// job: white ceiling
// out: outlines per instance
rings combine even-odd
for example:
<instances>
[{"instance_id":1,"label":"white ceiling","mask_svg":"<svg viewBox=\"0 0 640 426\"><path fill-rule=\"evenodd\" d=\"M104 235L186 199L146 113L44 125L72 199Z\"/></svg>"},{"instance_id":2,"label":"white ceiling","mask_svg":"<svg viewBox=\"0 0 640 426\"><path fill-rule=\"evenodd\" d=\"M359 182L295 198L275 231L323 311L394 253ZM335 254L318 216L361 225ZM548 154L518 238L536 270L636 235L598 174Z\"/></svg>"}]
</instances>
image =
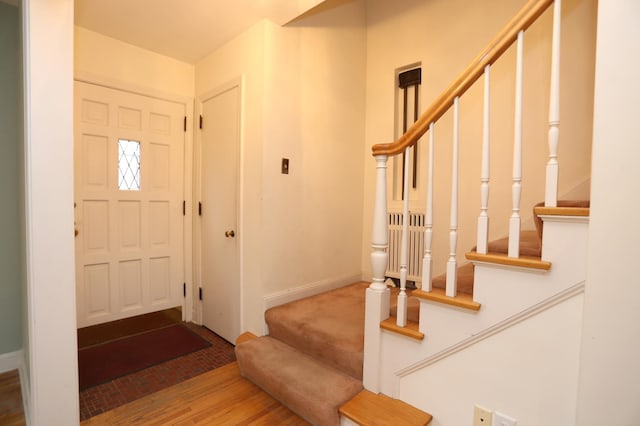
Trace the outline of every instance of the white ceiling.
<instances>
[{"instance_id":1,"label":"white ceiling","mask_svg":"<svg viewBox=\"0 0 640 426\"><path fill-rule=\"evenodd\" d=\"M189 63L195 63L263 18L268 18L281 25L309 10L325 0L75 0L75 24L95 32Z\"/></svg>"}]
</instances>

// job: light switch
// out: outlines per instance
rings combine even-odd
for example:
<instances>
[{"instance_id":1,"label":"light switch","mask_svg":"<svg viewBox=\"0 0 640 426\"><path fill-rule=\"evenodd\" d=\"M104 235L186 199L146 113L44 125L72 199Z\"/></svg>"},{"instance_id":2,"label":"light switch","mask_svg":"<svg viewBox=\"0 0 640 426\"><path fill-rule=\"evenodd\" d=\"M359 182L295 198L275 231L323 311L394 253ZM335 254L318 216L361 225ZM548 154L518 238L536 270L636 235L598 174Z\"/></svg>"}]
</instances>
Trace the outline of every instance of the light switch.
<instances>
[{"instance_id":1,"label":"light switch","mask_svg":"<svg viewBox=\"0 0 640 426\"><path fill-rule=\"evenodd\" d=\"M284 174L289 174L289 159L287 158L282 158L281 167L281 173Z\"/></svg>"}]
</instances>

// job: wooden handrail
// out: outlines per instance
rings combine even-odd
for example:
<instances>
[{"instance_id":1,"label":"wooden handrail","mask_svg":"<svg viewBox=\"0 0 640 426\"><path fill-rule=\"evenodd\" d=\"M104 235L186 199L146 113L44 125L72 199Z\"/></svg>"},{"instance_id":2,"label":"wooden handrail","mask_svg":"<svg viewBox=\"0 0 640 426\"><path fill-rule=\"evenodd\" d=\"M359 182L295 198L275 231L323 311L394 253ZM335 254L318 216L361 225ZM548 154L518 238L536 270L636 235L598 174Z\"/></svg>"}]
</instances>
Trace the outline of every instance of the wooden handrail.
<instances>
[{"instance_id":1,"label":"wooden handrail","mask_svg":"<svg viewBox=\"0 0 640 426\"><path fill-rule=\"evenodd\" d=\"M478 80L483 73L486 65L492 65L515 41L519 32L525 30L539 18L555 0L529 0L512 19L456 79L431 105L409 129L393 143L373 145L372 150L374 156L382 155L393 156L402 153L407 147L412 146L426 133L431 123L437 121L453 104L454 98L462 95Z\"/></svg>"}]
</instances>

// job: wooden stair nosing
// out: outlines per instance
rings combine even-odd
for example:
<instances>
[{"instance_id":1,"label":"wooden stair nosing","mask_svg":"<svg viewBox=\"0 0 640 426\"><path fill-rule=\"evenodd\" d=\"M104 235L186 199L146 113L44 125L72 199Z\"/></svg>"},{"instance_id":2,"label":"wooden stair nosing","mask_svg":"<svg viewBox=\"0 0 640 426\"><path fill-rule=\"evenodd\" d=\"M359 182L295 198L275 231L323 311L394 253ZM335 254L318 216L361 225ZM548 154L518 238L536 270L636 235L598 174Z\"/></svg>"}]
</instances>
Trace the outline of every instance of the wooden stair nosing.
<instances>
[{"instance_id":1,"label":"wooden stair nosing","mask_svg":"<svg viewBox=\"0 0 640 426\"><path fill-rule=\"evenodd\" d=\"M407 320L407 323L405 327L399 327L396 322L396 316L391 316L379 324L381 328L413 339L420 340L424 340L424 334L419 331L419 324L415 322Z\"/></svg>"},{"instance_id":2,"label":"wooden stair nosing","mask_svg":"<svg viewBox=\"0 0 640 426\"><path fill-rule=\"evenodd\" d=\"M251 332L248 332L248 331L241 334L236 338L235 343L236 346L244 342L257 338L259 336L257 336Z\"/></svg>"},{"instance_id":3,"label":"wooden stair nosing","mask_svg":"<svg viewBox=\"0 0 640 426\"><path fill-rule=\"evenodd\" d=\"M549 207L541 206L539 207L535 207L534 210L535 214L539 216L547 215L548 216L590 216L590 207Z\"/></svg>"},{"instance_id":4,"label":"wooden stair nosing","mask_svg":"<svg viewBox=\"0 0 640 426\"><path fill-rule=\"evenodd\" d=\"M400 426L405 425L428 425L432 419L432 415L416 408L400 400L394 399L382 394L375 394L367 390L363 390L350 400L339 408L340 414L358 424L364 426L384 425L391 424Z\"/></svg>"},{"instance_id":5,"label":"wooden stair nosing","mask_svg":"<svg viewBox=\"0 0 640 426\"><path fill-rule=\"evenodd\" d=\"M516 258L510 257L506 254L498 253L494 253L480 254L474 251L466 253L465 257L471 261L476 261L523 268L547 271L551 268L551 262L540 259L540 258L528 256L523 256Z\"/></svg>"},{"instance_id":6,"label":"wooden stair nosing","mask_svg":"<svg viewBox=\"0 0 640 426\"><path fill-rule=\"evenodd\" d=\"M441 303L473 311L479 311L481 304L473 300L473 296L471 294L461 293L454 297L447 297L444 289L434 288L429 293L422 290L413 290L412 296L422 299Z\"/></svg>"}]
</instances>

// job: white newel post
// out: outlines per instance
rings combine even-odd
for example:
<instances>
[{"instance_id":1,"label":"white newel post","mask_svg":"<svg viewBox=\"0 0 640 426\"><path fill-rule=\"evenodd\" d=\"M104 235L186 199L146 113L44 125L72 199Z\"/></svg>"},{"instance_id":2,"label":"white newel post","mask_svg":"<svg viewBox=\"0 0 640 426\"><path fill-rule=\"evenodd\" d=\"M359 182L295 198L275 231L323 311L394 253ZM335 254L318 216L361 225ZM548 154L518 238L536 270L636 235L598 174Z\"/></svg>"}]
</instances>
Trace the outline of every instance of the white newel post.
<instances>
[{"instance_id":1,"label":"white newel post","mask_svg":"<svg viewBox=\"0 0 640 426\"><path fill-rule=\"evenodd\" d=\"M403 203L402 236L401 243L401 254L400 277L400 291L397 302L397 312L396 323L398 327L406 327L407 307L407 302L406 285L408 265L407 255L408 249L408 237L409 215L408 209L409 201L409 184L410 148L406 148L405 153L403 195Z\"/></svg>"},{"instance_id":2,"label":"white newel post","mask_svg":"<svg viewBox=\"0 0 640 426\"><path fill-rule=\"evenodd\" d=\"M387 185L386 181L387 163L387 155L376 156L376 189L372 235L372 246L373 250L371 255L372 273L372 282L366 292L364 349L363 380L364 387L371 392L378 393L380 386L380 322L389 317L389 303L390 293L385 284L385 274L388 260L387 201Z\"/></svg>"},{"instance_id":3,"label":"white newel post","mask_svg":"<svg viewBox=\"0 0 640 426\"><path fill-rule=\"evenodd\" d=\"M547 164L546 175L545 202L545 206L550 207L557 207L557 201L558 179L559 167L557 158L559 141L560 111L560 64L561 0L556 0L554 4L553 19L551 66L550 96L548 141L549 149L549 160Z\"/></svg>"},{"instance_id":4,"label":"white newel post","mask_svg":"<svg viewBox=\"0 0 640 426\"><path fill-rule=\"evenodd\" d=\"M432 256L431 252L432 242L433 214L433 192L434 142L434 123L432 122L429 127L428 172L427 197L425 217L425 251L423 259L422 280L422 290L429 293L432 289Z\"/></svg>"},{"instance_id":5,"label":"white newel post","mask_svg":"<svg viewBox=\"0 0 640 426\"><path fill-rule=\"evenodd\" d=\"M508 256L517 258L519 255L520 231L521 226L520 209L521 188L522 174L522 137L523 103L523 41L524 31L521 30L518 34L517 41L516 83L516 88L514 136L512 194L512 214L510 218Z\"/></svg>"},{"instance_id":6,"label":"white newel post","mask_svg":"<svg viewBox=\"0 0 640 426\"><path fill-rule=\"evenodd\" d=\"M454 114L452 169L451 203L450 222L450 231L449 238L450 248L446 271L446 296L454 298L457 294L457 239L458 217L458 195L459 189L458 182L459 174L458 170L459 160L459 97L454 97Z\"/></svg>"},{"instance_id":7,"label":"white newel post","mask_svg":"<svg viewBox=\"0 0 640 426\"><path fill-rule=\"evenodd\" d=\"M488 246L489 219L488 214L489 191L490 171L490 65L486 65L484 73L484 88L483 121L483 137L482 148L481 171L481 209L477 224L477 253L482 254L487 254Z\"/></svg>"}]
</instances>

